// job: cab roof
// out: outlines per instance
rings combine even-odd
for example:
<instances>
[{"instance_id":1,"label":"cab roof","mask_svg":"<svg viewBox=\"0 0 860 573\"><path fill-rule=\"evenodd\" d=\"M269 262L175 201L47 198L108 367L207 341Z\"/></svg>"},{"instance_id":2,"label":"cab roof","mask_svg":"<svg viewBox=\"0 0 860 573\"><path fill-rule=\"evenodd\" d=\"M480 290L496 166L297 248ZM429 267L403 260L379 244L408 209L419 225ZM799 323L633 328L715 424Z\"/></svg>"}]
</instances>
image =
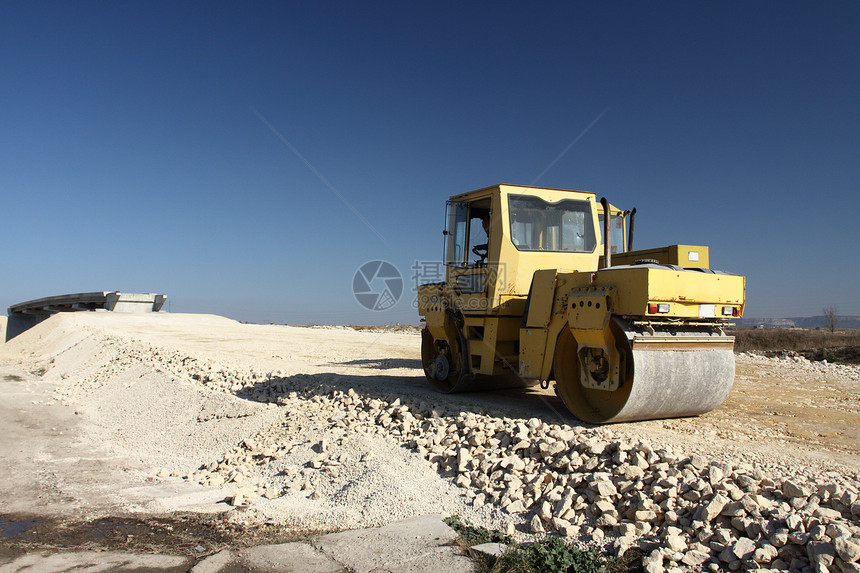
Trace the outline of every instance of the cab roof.
<instances>
[{"instance_id":1,"label":"cab roof","mask_svg":"<svg viewBox=\"0 0 860 573\"><path fill-rule=\"evenodd\" d=\"M449 197L451 201L459 201L476 199L488 196L504 187L508 190L521 190L526 191L530 190L541 191L556 191L566 192L596 196L594 192L565 189L532 186L505 184L504 183L490 186Z\"/></svg>"}]
</instances>

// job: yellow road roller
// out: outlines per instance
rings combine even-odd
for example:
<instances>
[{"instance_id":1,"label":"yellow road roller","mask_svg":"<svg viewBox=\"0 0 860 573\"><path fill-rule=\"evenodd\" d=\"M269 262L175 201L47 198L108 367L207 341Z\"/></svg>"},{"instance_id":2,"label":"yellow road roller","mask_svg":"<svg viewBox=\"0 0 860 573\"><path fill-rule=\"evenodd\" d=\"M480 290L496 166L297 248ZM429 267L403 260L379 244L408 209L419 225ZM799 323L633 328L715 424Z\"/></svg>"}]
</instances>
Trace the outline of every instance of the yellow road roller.
<instances>
[{"instance_id":1,"label":"yellow road roller","mask_svg":"<svg viewBox=\"0 0 860 573\"><path fill-rule=\"evenodd\" d=\"M745 278L709 268L708 247L683 245L632 251L635 210L622 210L589 192L513 185L498 185L450 197L447 203L443 281L418 286L418 310L423 319L421 350L423 368L431 386L444 393L555 383L556 392L573 414L586 422L605 423L699 415L717 407L726 399L734 379L734 338L724 332L731 320L744 314Z\"/></svg>"}]
</instances>

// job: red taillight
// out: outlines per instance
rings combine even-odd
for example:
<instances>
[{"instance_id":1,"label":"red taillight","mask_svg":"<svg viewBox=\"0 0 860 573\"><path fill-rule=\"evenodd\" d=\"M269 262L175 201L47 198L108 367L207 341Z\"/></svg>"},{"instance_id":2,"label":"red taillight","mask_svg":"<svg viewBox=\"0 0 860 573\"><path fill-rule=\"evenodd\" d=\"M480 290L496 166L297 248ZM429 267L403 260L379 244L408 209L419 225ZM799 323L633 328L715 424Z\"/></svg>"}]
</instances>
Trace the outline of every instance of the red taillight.
<instances>
[{"instance_id":1,"label":"red taillight","mask_svg":"<svg viewBox=\"0 0 860 573\"><path fill-rule=\"evenodd\" d=\"M722 312L723 316L731 316L736 317L740 316L740 310L738 307L722 306Z\"/></svg>"},{"instance_id":2,"label":"red taillight","mask_svg":"<svg viewBox=\"0 0 860 573\"><path fill-rule=\"evenodd\" d=\"M658 304L654 303L648 303L648 314L666 313L670 312L669 311L669 303L662 303Z\"/></svg>"}]
</instances>

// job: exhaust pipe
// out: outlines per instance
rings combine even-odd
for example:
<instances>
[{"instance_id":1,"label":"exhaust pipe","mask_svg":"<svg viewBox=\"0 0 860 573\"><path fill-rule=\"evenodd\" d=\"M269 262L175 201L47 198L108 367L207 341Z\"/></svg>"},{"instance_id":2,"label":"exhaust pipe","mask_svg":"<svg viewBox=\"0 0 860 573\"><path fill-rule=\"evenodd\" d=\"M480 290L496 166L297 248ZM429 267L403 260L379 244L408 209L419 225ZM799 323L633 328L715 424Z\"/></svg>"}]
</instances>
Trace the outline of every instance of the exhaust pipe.
<instances>
[{"instance_id":1,"label":"exhaust pipe","mask_svg":"<svg viewBox=\"0 0 860 573\"><path fill-rule=\"evenodd\" d=\"M607 268L611 266L611 238L610 234L611 228L611 223L610 219L611 215L608 200L603 196L600 201L600 202L604 210L604 230L603 234L604 238L604 268Z\"/></svg>"},{"instance_id":2,"label":"exhaust pipe","mask_svg":"<svg viewBox=\"0 0 860 573\"><path fill-rule=\"evenodd\" d=\"M634 223L636 211L636 208L634 208L629 212L630 216L629 224L628 241L628 246L627 250L628 252L633 250L633 237Z\"/></svg>"}]
</instances>

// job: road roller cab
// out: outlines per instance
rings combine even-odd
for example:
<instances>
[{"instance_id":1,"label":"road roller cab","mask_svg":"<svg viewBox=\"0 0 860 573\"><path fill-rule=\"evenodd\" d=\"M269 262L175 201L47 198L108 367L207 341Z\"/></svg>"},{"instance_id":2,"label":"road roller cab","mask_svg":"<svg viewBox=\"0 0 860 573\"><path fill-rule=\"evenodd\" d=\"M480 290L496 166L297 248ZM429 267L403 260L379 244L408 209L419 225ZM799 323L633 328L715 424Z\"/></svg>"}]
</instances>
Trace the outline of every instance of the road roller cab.
<instances>
[{"instance_id":1,"label":"road roller cab","mask_svg":"<svg viewBox=\"0 0 860 573\"><path fill-rule=\"evenodd\" d=\"M576 416L591 422L605 422L691 415L712 410L725 399L734 377L733 340L722 331L730 319L743 315L744 278L707 269L708 248L682 245L632 252L633 211L623 211L587 192L508 185L499 185L451 197L447 204L445 239L445 282L421 285L418 290L419 313L426 320L422 335L422 361L428 380L440 391L453 392L527 385L555 380L557 393Z\"/></svg>"}]
</instances>

